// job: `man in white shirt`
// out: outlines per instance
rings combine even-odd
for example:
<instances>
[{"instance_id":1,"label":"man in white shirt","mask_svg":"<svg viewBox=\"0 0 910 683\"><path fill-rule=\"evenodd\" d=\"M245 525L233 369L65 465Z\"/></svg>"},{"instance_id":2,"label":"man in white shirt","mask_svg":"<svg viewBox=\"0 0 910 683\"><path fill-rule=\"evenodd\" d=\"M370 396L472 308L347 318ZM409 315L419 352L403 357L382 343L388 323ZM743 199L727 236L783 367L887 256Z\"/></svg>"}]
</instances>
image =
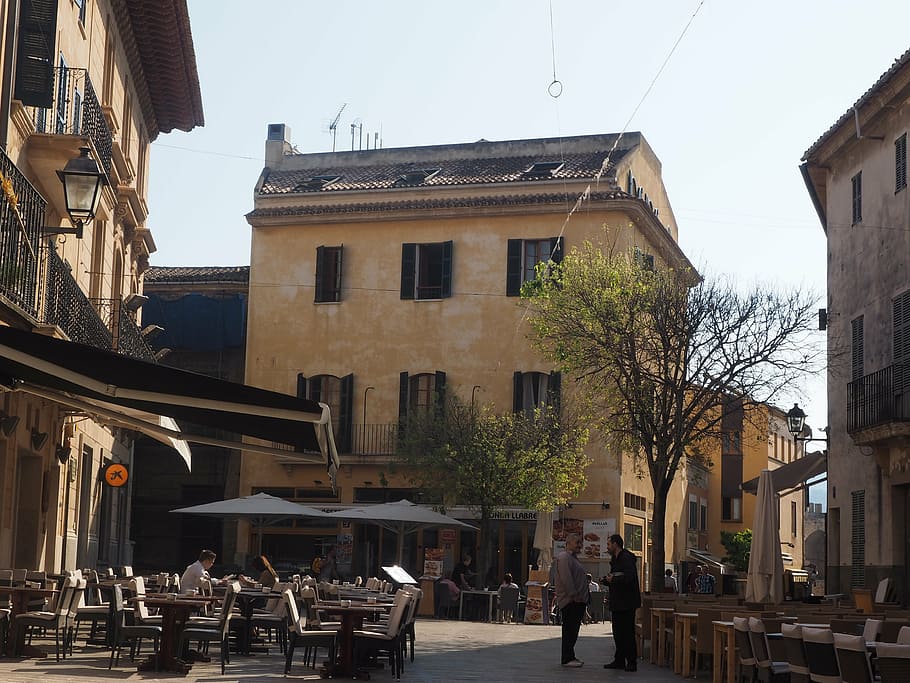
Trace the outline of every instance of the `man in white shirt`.
<instances>
[{"instance_id":1,"label":"man in white shirt","mask_svg":"<svg viewBox=\"0 0 910 683\"><path fill-rule=\"evenodd\" d=\"M182 591L188 593L194 593L199 586L200 579L209 579L210 577L208 572L213 565L217 554L210 550L204 549L201 552L197 561L187 566L181 578L180 585Z\"/></svg>"}]
</instances>

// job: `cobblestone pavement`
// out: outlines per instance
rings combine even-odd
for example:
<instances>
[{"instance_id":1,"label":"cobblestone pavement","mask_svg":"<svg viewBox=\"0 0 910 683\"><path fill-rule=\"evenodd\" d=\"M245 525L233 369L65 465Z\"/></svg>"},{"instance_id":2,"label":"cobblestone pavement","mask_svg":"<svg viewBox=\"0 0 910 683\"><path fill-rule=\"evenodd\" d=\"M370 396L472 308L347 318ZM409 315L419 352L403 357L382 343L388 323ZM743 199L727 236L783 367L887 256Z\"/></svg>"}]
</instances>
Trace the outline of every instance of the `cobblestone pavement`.
<instances>
[{"instance_id":1,"label":"cobblestone pavement","mask_svg":"<svg viewBox=\"0 0 910 683\"><path fill-rule=\"evenodd\" d=\"M519 681L523 683L550 683L554 681L670 681L683 682L672 671L641 662L637 673L606 671L601 665L611 660L614 647L609 623L583 625L576 652L586 665L579 669L564 669L559 665L560 631L559 626L534 626L519 624L497 624L421 619L416 623L417 641L415 662L407 662L401 679L406 683L452 683L482 681ZM52 657L42 660L0 658L0 683L16 683L42 681L50 683L85 683L98 680L139 681L144 683L179 680L202 683L250 683L285 680L283 673L283 659L276 646L271 654L249 657L233 656L224 676L220 674L216 647L212 650L214 662L205 664L197 663L186 677L168 674L138 673L125 654L113 672L107 669L109 650L77 646L75 655L59 662ZM319 680L319 675L296 661L287 680ZM372 672L372 680L384 683L392 683L395 679L387 668ZM700 673L701 681L707 680L708 673ZM53 642L47 650L53 653Z\"/></svg>"}]
</instances>

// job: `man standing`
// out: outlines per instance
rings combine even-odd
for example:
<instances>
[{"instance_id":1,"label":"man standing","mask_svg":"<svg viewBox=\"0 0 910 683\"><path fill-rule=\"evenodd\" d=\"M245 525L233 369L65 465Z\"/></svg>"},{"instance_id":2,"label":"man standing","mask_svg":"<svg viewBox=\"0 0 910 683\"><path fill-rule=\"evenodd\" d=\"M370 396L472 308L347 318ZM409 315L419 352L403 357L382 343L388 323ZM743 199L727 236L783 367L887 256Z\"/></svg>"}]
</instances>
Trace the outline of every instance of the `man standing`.
<instances>
[{"instance_id":1,"label":"man standing","mask_svg":"<svg viewBox=\"0 0 910 683\"><path fill-rule=\"evenodd\" d=\"M701 572L697 580L698 588L698 593L703 594L708 594L713 595L715 591L716 582L715 578L706 565L701 566Z\"/></svg>"},{"instance_id":2,"label":"man standing","mask_svg":"<svg viewBox=\"0 0 910 683\"><path fill-rule=\"evenodd\" d=\"M588 587L589 583L584 570L576 555L582 546L581 535L573 533L567 536L565 548L556 559L555 579L557 604L561 611L562 635L562 649L561 662L563 667L580 668L584 663L576 658L574 649L577 641L581 623L585 614L589 593Z\"/></svg>"},{"instance_id":3,"label":"man standing","mask_svg":"<svg viewBox=\"0 0 910 683\"><path fill-rule=\"evenodd\" d=\"M635 556L624 548L624 541L620 535L614 534L608 539L608 549L612 557L610 574L606 577L610 587L610 606L612 614L613 632L616 649L613 662L603 665L607 669L623 669L630 672L637 671L637 650L635 638L635 610L642 605Z\"/></svg>"}]
</instances>

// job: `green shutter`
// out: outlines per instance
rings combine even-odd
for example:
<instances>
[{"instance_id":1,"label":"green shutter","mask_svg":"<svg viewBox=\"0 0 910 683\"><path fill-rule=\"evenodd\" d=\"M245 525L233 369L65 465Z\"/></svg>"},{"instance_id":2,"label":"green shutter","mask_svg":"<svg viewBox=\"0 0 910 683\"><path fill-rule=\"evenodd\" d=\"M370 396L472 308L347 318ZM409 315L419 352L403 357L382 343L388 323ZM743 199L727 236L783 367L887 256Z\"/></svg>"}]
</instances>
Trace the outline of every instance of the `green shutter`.
<instances>
[{"instance_id":1,"label":"green shutter","mask_svg":"<svg viewBox=\"0 0 910 683\"><path fill-rule=\"evenodd\" d=\"M14 98L20 100L23 105L49 109L53 104L54 73L57 12L57 0L22 0L20 7Z\"/></svg>"},{"instance_id":2,"label":"green shutter","mask_svg":"<svg viewBox=\"0 0 910 683\"><path fill-rule=\"evenodd\" d=\"M443 243L442 275L441 298L451 297L452 291L452 271L453 243L451 240Z\"/></svg>"},{"instance_id":3,"label":"green shutter","mask_svg":"<svg viewBox=\"0 0 910 683\"><path fill-rule=\"evenodd\" d=\"M519 296L522 283L522 250L523 240L519 239L509 239L507 246L507 271L506 296Z\"/></svg>"},{"instance_id":4,"label":"green shutter","mask_svg":"<svg viewBox=\"0 0 910 683\"><path fill-rule=\"evenodd\" d=\"M415 299L416 259L416 244L412 243L406 243L402 245L402 259L401 274L400 299Z\"/></svg>"}]
</instances>

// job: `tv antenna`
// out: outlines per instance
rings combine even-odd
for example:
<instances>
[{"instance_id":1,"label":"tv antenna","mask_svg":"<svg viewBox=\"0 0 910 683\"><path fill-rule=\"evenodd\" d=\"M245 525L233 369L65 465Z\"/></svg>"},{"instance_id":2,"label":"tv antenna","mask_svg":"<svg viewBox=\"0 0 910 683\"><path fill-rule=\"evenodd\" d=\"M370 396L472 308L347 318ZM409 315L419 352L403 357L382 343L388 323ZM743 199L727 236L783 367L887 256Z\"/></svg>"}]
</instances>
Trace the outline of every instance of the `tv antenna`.
<instances>
[{"instance_id":1,"label":"tv antenna","mask_svg":"<svg viewBox=\"0 0 910 683\"><path fill-rule=\"evenodd\" d=\"M335 152L336 142L337 127L341 116L347 104L348 103L343 103L333 120L329 125L328 130L332 133L333 137L333 147L332 151Z\"/></svg>"}]
</instances>

